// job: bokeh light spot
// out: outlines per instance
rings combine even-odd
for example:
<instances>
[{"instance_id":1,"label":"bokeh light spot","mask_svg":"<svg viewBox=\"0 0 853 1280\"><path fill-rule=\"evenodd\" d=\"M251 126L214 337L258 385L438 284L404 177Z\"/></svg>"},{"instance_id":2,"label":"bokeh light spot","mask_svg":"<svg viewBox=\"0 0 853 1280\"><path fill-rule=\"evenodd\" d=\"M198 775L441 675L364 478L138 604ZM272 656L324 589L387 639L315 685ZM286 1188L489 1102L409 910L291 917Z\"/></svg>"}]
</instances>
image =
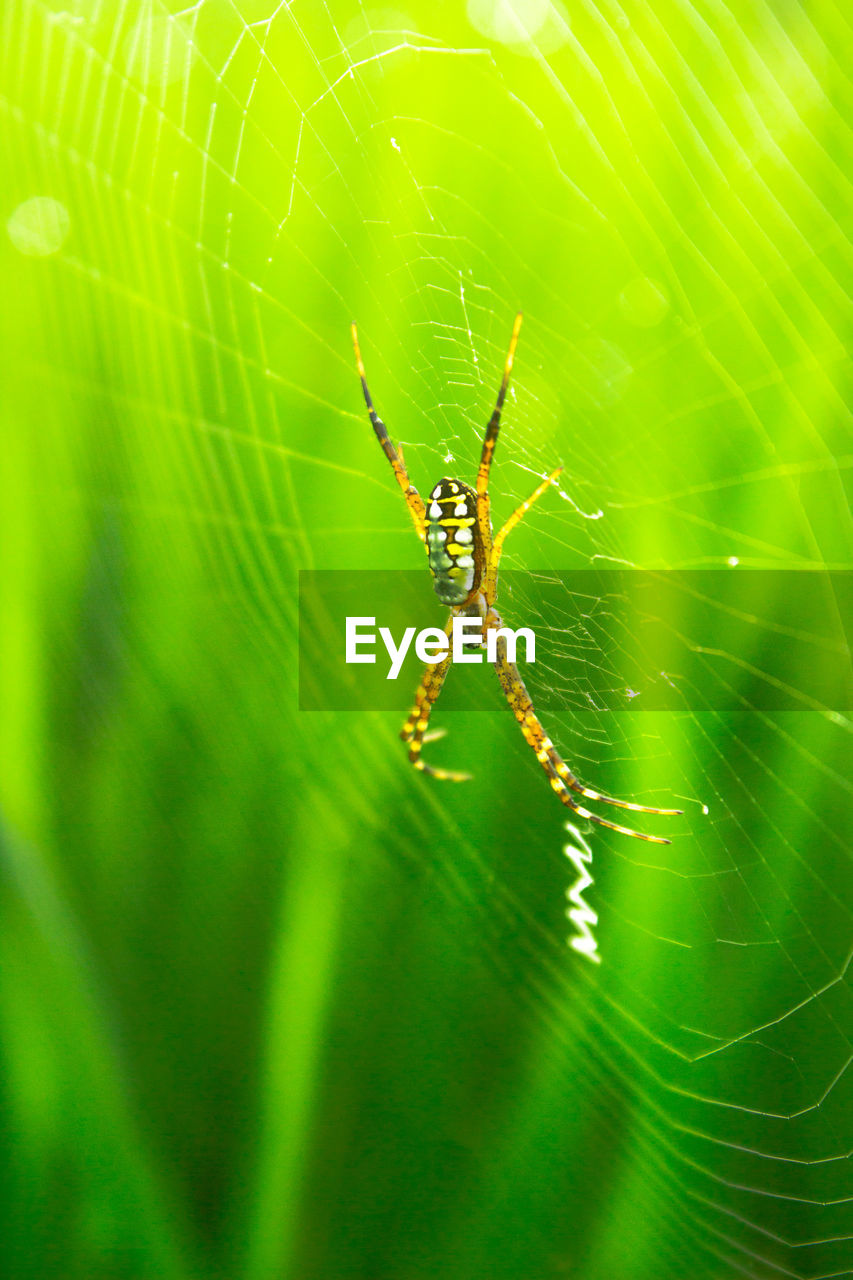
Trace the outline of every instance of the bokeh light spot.
<instances>
[{"instance_id":1,"label":"bokeh light spot","mask_svg":"<svg viewBox=\"0 0 853 1280\"><path fill-rule=\"evenodd\" d=\"M147 7L127 36L123 46L128 73L147 86L165 86L183 78L187 72L192 54L192 44L189 34L179 20L170 15L158 14Z\"/></svg>"},{"instance_id":2,"label":"bokeh light spot","mask_svg":"<svg viewBox=\"0 0 853 1280\"><path fill-rule=\"evenodd\" d=\"M620 307L625 318L630 323L638 327L651 328L662 321L671 307L668 298L661 285L647 277L638 277L627 285L620 297Z\"/></svg>"},{"instance_id":3,"label":"bokeh light spot","mask_svg":"<svg viewBox=\"0 0 853 1280\"><path fill-rule=\"evenodd\" d=\"M67 237L70 226L69 212L63 203L50 197L39 196L27 199L16 208L7 220L7 231L12 244L22 253L28 256L39 257L49 256L59 250Z\"/></svg>"},{"instance_id":4,"label":"bokeh light spot","mask_svg":"<svg viewBox=\"0 0 853 1280\"><path fill-rule=\"evenodd\" d=\"M550 54L566 42L569 29L568 18L562 6L549 0L467 0L467 16L472 26L482 35L491 40L510 46L517 53Z\"/></svg>"}]
</instances>

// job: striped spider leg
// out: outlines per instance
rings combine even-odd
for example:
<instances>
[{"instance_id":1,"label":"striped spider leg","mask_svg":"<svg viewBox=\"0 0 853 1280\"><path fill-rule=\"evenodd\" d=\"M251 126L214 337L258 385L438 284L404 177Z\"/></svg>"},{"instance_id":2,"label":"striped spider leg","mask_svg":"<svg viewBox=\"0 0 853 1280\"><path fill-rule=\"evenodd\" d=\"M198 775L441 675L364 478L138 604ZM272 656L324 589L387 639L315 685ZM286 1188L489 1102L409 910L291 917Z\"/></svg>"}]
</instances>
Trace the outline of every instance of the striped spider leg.
<instances>
[{"instance_id":1,"label":"striped spider leg","mask_svg":"<svg viewBox=\"0 0 853 1280\"><path fill-rule=\"evenodd\" d=\"M670 844L670 840L657 836L644 834L601 817L582 805L575 796L611 805L634 812L666 816L677 816L683 811L649 807L613 798L586 787L577 779L556 750L536 714L532 701L515 663L508 659L506 638L498 633L496 643L496 655L495 667L502 689L525 738L548 777L552 788L564 804L581 817L616 832L651 843ZM486 629L501 629L501 617L490 607L486 620Z\"/></svg>"},{"instance_id":2,"label":"striped spider leg","mask_svg":"<svg viewBox=\"0 0 853 1280\"><path fill-rule=\"evenodd\" d=\"M401 740L409 744L409 759L415 768L441 780L460 781L469 781L472 775L462 772L446 770L429 765L422 759L421 752L423 744L442 738L446 730L440 729L427 733L431 711L440 693L453 659L452 650L448 649L447 655L437 663L427 665L416 693L415 704L400 733ZM445 627L445 634L450 638L456 610L452 610Z\"/></svg>"},{"instance_id":3,"label":"striped spider leg","mask_svg":"<svg viewBox=\"0 0 853 1280\"><path fill-rule=\"evenodd\" d=\"M388 435L387 429L375 410L367 384L365 371L358 340L356 323L351 324L351 333L358 371L369 417L378 440L391 466L409 508L416 531L422 543L425 539L425 510L423 501L408 475L400 448L395 448Z\"/></svg>"},{"instance_id":4,"label":"striped spider leg","mask_svg":"<svg viewBox=\"0 0 853 1280\"><path fill-rule=\"evenodd\" d=\"M403 492L419 537L425 543L436 594L451 610L444 632L450 637L455 617L478 617L482 624L480 643L485 646L490 632L496 633L495 667L501 687L525 738L562 802L579 816L604 827L650 843L669 844L663 837L646 835L596 815L581 803L579 797L631 811L662 816L677 816L683 811L643 806L599 793L581 783L563 760L545 732L515 663L510 661L500 616L494 607L497 594L498 569L505 539L560 474L562 466L541 482L526 501L518 506L494 537L491 526L489 476L522 319L520 312L515 320L496 403L485 432L475 490L456 479L445 477L433 488L426 505L409 478L400 448L395 448L373 406L358 345L356 326L352 324L352 336L363 393L373 428ZM409 758L414 767L436 778L454 781L468 780L469 774L432 767L422 760L422 745L443 735L443 731L428 733L429 719L453 661L451 648L445 657L425 668L413 708L399 736L409 745Z\"/></svg>"}]
</instances>

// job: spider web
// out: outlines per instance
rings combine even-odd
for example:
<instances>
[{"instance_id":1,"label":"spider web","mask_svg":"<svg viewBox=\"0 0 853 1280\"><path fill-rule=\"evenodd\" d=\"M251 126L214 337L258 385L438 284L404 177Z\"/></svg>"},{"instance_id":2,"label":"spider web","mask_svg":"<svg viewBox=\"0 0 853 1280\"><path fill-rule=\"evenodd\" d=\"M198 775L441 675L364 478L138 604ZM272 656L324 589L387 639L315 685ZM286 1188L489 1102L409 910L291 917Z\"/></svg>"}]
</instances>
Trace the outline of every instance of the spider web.
<instances>
[{"instance_id":1,"label":"spider web","mask_svg":"<svg viewBox=\"0 0 853 1280\"><path fill-rule=\"evenodd\" d=\"M850 567L845 268L849 81L837 56L851 32L839 8L765 4L545 5L534 0L403 11L352 4L208 0L183 8L118 0L11 0L4 8L4 130L9 140L8 259L34 297L18 377L71 408L48 418L39 490L63 508L105 506L138 523L167 560L176 530L191 538L212 600L241 618L247 655L280 682L282 713L309 759L336 747L367 780L346 783L352 822L372 831L355 794L362 786L424 808L409 842L375 833L376 857L433 863L443 897L474 915L496 967L505 968L508 932L522 936L511 982L567 1054L561 1086L626 1117L634 1145L623 1166L624 1188L641 1185L656 1235L636 1237L633 1263L602 1251L579 1275L690 1274L823 1277L853 1274L850 1220L850 722L835 704L773 711L762 697L790 609L775 569L822 573ZM590 903L602 964L594 970L569 951L560 894L572 888L561 815L501 707L486 726L461 721L436 759L480 755L476 794L410 791L391 716L307 718L295 711L295 582L298 569L419 568L422 554L359 404L347 327L357 317L374 399L422 492L442 474L473 476L516 308L526 315L491 486L498 520L560 461L567 470L508 542L505 565L522 573L500 607L515 626L538 618L540 593L568 569L755 570L756 607L736 619L718 610L712 635L686 602L678 636L703 671L677 711L644 711L642 689L617 712L584 704L570 678L579 655L603 668L629 639L609 630L618 602L565 591L531 688L550 734L579 775L605 792L686 809L671 847L653 849L592 831ZM491 786L518 796L509 847L541 870L522 884L509 858L491 865L488 848L502 822L486 807ZM796 620L816 663L848 654L843 616L827 638ZM263 1142L256 1226L276 1215L276 1157ZM114 422L104 439L66 431L67 413ZM552 1081L557 1133L567 1099ZM272 1275L262 1251L248 1273Z\"/></svg>"}]
</instances>

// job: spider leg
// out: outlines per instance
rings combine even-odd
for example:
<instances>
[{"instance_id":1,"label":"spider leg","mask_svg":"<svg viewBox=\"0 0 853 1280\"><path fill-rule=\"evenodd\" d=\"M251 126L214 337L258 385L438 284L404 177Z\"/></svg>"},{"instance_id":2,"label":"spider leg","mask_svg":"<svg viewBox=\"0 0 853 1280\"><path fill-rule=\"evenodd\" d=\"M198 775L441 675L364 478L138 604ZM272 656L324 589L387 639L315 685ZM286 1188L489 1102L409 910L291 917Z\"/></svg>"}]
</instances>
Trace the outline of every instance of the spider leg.
<instances>
[{"instance_id":1,"label":"spider leg","mask_svg":"<svg viewBox=\"0 0 853 1280\"><path fill-rule=\"evenodd\" d=\"M535 712L531 699L515 664L508 660L505 637L498 636L495 666L503 691L526 740L549 778L551 787L565 805L584 818L604 827L649 843L666 844L672 843L665 838L643 834L592 813L574 798L573 791L587 798L614 803L611 799L582 786L562 759L547 736ZM636 811L663 814L674 814L681 811L649 809L642 806L616 801L616 805ZM492 610L489 616L489 626L502 626L499 616Z\"/></svg>"},{"instance_id":2,"label":"spider leg","mask_svg":"<svg viewBox=\"0 0 853 1280\"><path fill-rule=\"evenodd\" d=\"M443 729L427 733L432 707L438 698L448 671L452 663L452 649L439 663L427 665L417 691L415 704L400 733L401 739L409 744L409 759L415 768L440 780L459 781L470 780L471 774L448 770L426 764L421 755L422 747L426 742L443 736ZM452 629L453 614L445 626L446 635L450 636Z\"/></svg>"},{"instance_id":3,"label":"spider leg","mask_svg":"<svg viewBox=\"0 0 853 1280\"><path fill-rule=\"evenodd\" d=\"M494 409L485 432L477 479L478 510L480 527L489 530L489 511L490 507L488 489L490 467L499 432L501 413L506 394L522 320L522 312L516 315L504 368L503 374Z\"/></svg>"},{"instance_id":4,"label":"spider leg","mask_svg":"<svg viewBox=\"0 0 853 1280\"><path fill-rule=\"evenodd\" d=\"M386 428L374 407L367 383L365 371L359 347L356 324L352 322L351 331L357 366L368 414L376 436L393 470L408 505L416 530L421 541L425 541L426 512L423 501L408 475L402 456L402 451L398 451L390 439Z\"/></svg>"},{"instance_id":5,"label":"spider leg","mask_svg":"<svg viewBox=\"0 0 853 1280\"><path fill-rule=\"evenodd\" d=\"M497 575L503 544L507 536L524 517L529 509L546 491L562 472L562 465L543 480L526 501L519 505L502 527L494 539L488 559L483 590L487 602L491 605L495 599L497 586Z\"/></svg>"},{"instance_id":6,"label":"spider leg","mask_svg":"<svg viewBox=\"0 0 853 1280\"><path fill-rule=\"evenodd\" d=\"M571 790L589 799L611 805L615 807L635 812L664 816L681 816L684 811L672 809L645 806L615 798L595 791L583 785L569 770L568 773L562 775Z\"/></svg>"}]
</instances>

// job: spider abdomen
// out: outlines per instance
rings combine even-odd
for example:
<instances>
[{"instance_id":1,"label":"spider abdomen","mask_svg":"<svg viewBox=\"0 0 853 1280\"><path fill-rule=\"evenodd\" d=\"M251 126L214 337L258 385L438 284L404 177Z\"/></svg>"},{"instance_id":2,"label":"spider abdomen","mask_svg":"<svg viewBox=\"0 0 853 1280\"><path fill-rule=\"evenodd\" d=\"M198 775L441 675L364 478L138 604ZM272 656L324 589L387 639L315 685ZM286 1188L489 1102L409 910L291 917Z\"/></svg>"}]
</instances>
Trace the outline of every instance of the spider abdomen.
<instances>
[{"instance_id":1,"label":"spider abdomen","mask_svg":"<svg viewBox=\"0 0 853 1280\"><path fill-rule=\"evenodd\" d=\"M454 479L443 478L431 492L426 515L426 545L436 593L443 604L459 605L465 602L476 587L481 558L477 522L477 495L471 488Z\"/></svg>"}]
</instances>

